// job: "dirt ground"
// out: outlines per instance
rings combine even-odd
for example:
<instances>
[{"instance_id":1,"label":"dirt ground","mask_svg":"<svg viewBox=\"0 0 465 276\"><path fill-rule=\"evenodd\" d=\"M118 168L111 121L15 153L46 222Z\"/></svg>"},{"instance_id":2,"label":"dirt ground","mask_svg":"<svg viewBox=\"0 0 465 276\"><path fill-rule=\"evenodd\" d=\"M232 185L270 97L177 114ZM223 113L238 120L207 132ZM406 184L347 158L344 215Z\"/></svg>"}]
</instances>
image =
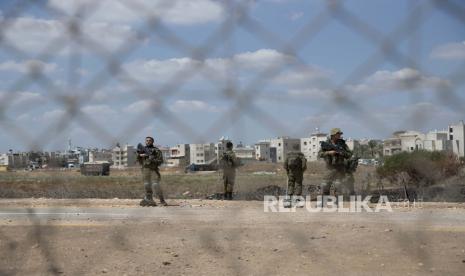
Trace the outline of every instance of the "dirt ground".
<instances>
[{"instance_id":1,"label":"dirt ground","mask_svg":"<svg viewBox=\"0 0 465 276\"><path fill-rule=\"evenodd\" d=\"M262 201L170 200L170 207L137 207L138 200L126 199L61 199L1 199L0 204L0 275L176 275L426 275L462 275L465 270L465 204L425 203L419 207L397 207L390 213L310 213L300 208L294 213L265 213Z\"/></svg>"}]
</instances>

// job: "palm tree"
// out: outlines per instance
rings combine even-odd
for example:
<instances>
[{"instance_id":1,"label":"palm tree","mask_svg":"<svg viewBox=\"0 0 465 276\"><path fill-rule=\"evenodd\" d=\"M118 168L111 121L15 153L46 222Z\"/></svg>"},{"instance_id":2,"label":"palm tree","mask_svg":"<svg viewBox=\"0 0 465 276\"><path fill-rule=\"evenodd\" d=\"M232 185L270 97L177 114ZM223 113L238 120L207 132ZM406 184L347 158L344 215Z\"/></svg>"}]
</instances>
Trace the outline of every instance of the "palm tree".
<instances>
[{"instance_id":1,"label":"palm tree","mask_svg":"<svg viewBox=\"0 0 465 276\"><path fill-rule=\"evenodd\" d=\"M374 140L370 140L368 143L368 145L371 151L371 155L373 159L374 157L374 150L377 146L377 142Z\"/></svg>"}]
</instances>

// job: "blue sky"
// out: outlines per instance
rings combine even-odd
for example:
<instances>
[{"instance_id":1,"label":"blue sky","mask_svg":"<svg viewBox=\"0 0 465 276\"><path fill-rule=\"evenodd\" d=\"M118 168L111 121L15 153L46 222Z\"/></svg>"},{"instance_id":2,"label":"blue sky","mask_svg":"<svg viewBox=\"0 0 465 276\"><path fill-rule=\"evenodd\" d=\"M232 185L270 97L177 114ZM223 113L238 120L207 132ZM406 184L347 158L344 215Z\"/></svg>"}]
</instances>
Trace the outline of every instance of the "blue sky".
<instances>
[{"instance_id":1,"label":"blue sky","mask_svg":"<svg viewBox=\"0 0 465 276\"><path fill-rule=\"evenodd\" d=\"M74 144L87 147L111 147L115 142L135 144L147 135L154 136L158 144L169 145L217 140L222 135L251 145L260 139L282 136L306 137L317 127L327 133L331 127L342 127L346 137L387 138L394 130L407 129L425 131L445 128L450 124L465 119L463 78L465 55L465 21L458 15L465 7L460 1L385 1L302 1L296 0L226 1L204 0L181 1L143 0L132 1L88 0L44 0L34 4L17 7L19 1L1 1L2 35L5 39L0 42L0 128L0 151L38 149L64 149L70 137Z\"/></svg>"}]
</instances>

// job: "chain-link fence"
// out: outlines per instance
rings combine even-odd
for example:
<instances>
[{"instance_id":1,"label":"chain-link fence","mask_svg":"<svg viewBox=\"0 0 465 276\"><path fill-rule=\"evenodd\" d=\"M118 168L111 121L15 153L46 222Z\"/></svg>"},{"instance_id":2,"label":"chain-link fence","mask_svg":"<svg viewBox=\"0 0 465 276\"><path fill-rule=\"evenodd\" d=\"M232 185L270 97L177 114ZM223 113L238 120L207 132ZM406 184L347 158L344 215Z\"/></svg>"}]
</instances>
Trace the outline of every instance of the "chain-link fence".
<instances>
[{"instance_id":1,"label":"chain-link fence","mask_svg":"<svg viewBox=\"0 0 465 276\"><path fill-rule=\"evenodd\" d=\"M297 21L283 28L280 19L263 21L261 8L272 17L286 4L278 1L7 1L1 4L0 39L0 72L3 80L0 105L1 143L29 150L60 148L70 137L76 143L106 147L121 143L141 140L150 134L161 144L206 143L228 134L237 142L244 139L254 143L259 135L304 137L317 126L328 130L334 126L349 129L352 136L364 135L382 139L402 126L422 130L434 125L440 129L452 123L443 119L465 119L463 89L463 45L458 43L437 47L430 53L432 39L424 40L425 33L447 33L446 38L464 36L465 6L459 1L410 1L396 5L403 8L394 16L372 8L354 9L354 3L341 1L308 1L308 10L288 12L289 18ZM22 175L3 177L5 182L25 182L9 191L4 187L1 196L28 195L33 191L41 196L58 198L115 197L137 198L143 193L138 171L129 171L106 182L98 178L84 178L60 170L33 180ZM286 256L274 256L256 265L261 270L254 270L243 260L232 256L228 250L244 252L249 244L238 226L222 228L215 224L226 214L219 212L207 213L207 225L192 232L189 237L204 254L224 257L217 265L227 267L225 274L273 274L277 263L286 261ZM326 225L340 222L332 216L318 216L318 227L311 239L302 228L289 226L299 222L284 213L273 231L281 233L297 251L309 253L317 262L312 264L322 269L331 259L323 243L316 245L311 241L328 236ZM54 238L65 233L31 208L26 215L30 224L26 244L37 244L49 274L67 273L53 244ZM221 190L221 175L172 175L168 172L161 177L173 196L203 198ZM249 200L270 192L281 193L287 179L278 169L276 174L253 175L249 170L239 174L236 183L238 194ZM393 235L401 254L428 269L433 266L434 258L428 248L411 246L430 244L430 234L420 231L399 231ZM2 226L1 245L6 267L0 269L0 275L22 274L25 256L33 249L18 244L18 238ZM131 254L140 246L127 231L127 225L120 224L111 231L108 246L122 254ZM88 256L83 249L80 270L70 274L94 274L93 267L100 263L111 263L106 256ZM163 222L165 216L182 220L195 215L195 209L185 210L181 207L172 212L168 209L155 216ZM444 66L443 74L437 76L426 63L435 58L455 59L453 68ZM413 218L417 227L433 227L435 217L424 212ZM234 211L227 212L228 220L241 222L251 210L231 206ZM343 74L315 65L314 61L329 60L328 64L343 67ZM322 180L317 171L304 182L308 187ZM429 20L436 17L447 22L437 31ZM195 260L197 253L186 249L179 254ZM335 49L331 56L317 57L322 53L321 48ZM380 215L394 227L398 221L386 215ZM120 218L137 217L138 211L129 211ZM391 17L392 26L386 27L384 16ZM134 275L155 273L133 269ZM64 213L68 211L51 208L49 212ZM97 183L84 188L88 180ZM351 45L343 39L359 41ZM343 38L339 40L332 37L337 33ZM403 91L391 97L391 91Z\"/></svg>"}]
</instances>

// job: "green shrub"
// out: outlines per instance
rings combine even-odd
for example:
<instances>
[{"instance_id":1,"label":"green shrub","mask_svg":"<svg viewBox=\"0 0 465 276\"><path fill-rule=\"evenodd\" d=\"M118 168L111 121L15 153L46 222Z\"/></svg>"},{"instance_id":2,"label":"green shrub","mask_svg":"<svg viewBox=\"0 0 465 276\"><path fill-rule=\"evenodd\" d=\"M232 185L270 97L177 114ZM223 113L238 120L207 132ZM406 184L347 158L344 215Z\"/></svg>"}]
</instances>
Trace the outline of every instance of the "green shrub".
<instances>
[{"instance_id":1,"label":"green shrub","mask_svg":"<svg viewBox=\"0 0 465 276\"><path fill-rule=\"evenodd\" d=\"M390 156L386 156L383 165L377 168L377 172L379 176L386 178L394 182L400 173L405 173L408 175L410 184L414 184L422 186L429 186L444 178L457 175L460 167L460 163L455 156L449 153L436 151L433 152L421 150L411 152L403 152Z\"/></svg>"}]
</instances>

